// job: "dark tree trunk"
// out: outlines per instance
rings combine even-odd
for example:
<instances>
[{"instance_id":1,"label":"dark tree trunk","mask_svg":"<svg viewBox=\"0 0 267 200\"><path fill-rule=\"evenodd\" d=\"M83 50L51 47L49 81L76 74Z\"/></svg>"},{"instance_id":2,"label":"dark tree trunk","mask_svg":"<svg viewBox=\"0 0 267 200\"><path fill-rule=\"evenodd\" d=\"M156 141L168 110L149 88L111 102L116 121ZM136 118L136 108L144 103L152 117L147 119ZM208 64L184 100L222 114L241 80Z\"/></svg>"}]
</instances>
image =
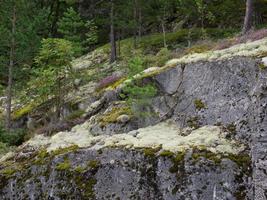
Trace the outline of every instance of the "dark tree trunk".
<instances>
[{"instance_id":1,"label":"dark tree trunk","mask_svg":"<svg viewBox=\"0 0 267 200\"><path fill-rule=\"evenodd\" d=\"M56 0L55 4L56 2L55 12L54 10L55 14L55 15L53 19L51 30L52 37L57 37L57 24L59 19L60 11L60 1L58 0ZM53 10L50 11L53 12Z\"/></svg>"},{"instance_id":2,"label":"dark tree trunk","mask_svg":"<svg viewBox=\"0 0 267 200\"><path fill-rule=\"evenodd\" d=\"M134 38L134 49L138 48L137 47L137 20L138 8L138 4L137 0L134 0L134 5L133 9L134 15L133 14L134 20L134 29L133 27L134 34L133 32Z\"/></svg>"},{"instance_id":3,"label":"dark tree trunk","mask_svg":"<svg viewBox=\"0 0 267 200\"><path fill-rule=\"evenodd\" d=\"M114 26L114 4L113 0L111 0L111 4L110 19L110 38L111 48L111 52L110 63L111 63L115 62L117 58L116 45L115 33Z\"/></svg>"},{"instance_id":4,"label":"dark tree trunk","mask_svg":"<svg viewBox=\"0 0 267 200\"><path fill-rule=\"evenodd\" d=\"M253 1L255 0L247 0L246 3L246 13L245 17L244 22L242 33L243 35L247 33L252 27L253 23L253 9L254 11L253 5Z\"/></svg>"},{"instance_id":5,"label":"dark tree trunk","mask_svg":"<svg viewBox=\"0 0 267 200\"><path fill-rule=\"evenodd\" d=\"M121 31L122 30L118 31L118 38L117 36L118 40L118 53L117 54L119 58L121 54L121 39L122 39L121 35Z\"/></svg>"},{"instance_id":6,"label":"dark tree trunk","mask_svg":"<svg viewBox=\"0 0 267 200\"><path fill-rule=\"evenodd\" d=\"M139 40L141 38L142 34L142 11L141 6L139 6L138 21L138 26L139 26L138 30L138 34Z\"/></svg>"},{"instance_id":7,"label":"dark tree trunk","mask_svg":"<svg viewBox=\"0 0 267 200\"><path fill-rule=\"evenodd\" d=\"M11 127L11 121L12 101L12 88L13 80L12 82L13 76L13 71L15 55L15 41L16 23L16 8L15 1L13 6L12 27L11 39L10 52L10 58L8 70L8 82L7 93L6 112L6 129L9 131Z\"/></svg>"}]
</instances>

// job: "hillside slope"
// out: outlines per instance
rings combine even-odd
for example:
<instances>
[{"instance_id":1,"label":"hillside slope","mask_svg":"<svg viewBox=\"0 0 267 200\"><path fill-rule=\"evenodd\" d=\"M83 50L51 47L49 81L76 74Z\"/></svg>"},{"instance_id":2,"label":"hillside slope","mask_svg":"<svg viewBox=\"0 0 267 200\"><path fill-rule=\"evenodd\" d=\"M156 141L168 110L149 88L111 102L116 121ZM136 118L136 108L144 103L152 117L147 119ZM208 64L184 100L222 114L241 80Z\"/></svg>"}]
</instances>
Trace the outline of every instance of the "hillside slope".
<instances>
[{"instance_id":1,"label":"hillside slope","mask_svg":"<svg viewBox=\"0 0 267 200\"><path fill-rule=\"evenodd\" d=\"M265 154L267 135L267 80L266 58L267 46L267 38L260 40L236 45L225 50L209 51L198 54L192 54L167 62L166 66L149 68L129 79L124 79L106 86L96 93L92 82L83 86L69 98L75 97L79 106L87 108L83 114L83 121L69 130L50 135L38 135L22 145L14 152L2 157L0 167L0 199L145 199L162 199L166 200L181 199L205 200L214 199L253 199L262 200L266 199L267 185L266 163L267 159ZM136 81L144 87L148 84L155 85L157 92L143 111L153 113L148 115L134 115L133 110L121 95L128 83Z\"/></svg>"}]
</instances>

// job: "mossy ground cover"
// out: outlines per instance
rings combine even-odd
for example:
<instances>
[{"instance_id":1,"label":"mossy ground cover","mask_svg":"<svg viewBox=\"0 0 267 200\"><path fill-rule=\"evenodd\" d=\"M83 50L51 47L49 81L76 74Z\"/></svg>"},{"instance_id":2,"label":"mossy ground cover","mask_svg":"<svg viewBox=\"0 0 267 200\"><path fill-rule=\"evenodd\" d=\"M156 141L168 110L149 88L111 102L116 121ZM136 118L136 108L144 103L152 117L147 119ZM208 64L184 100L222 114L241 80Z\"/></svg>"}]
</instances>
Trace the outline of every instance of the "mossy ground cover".
<instances>
[{"instance_id":1,"label":"mossy ground cover","mask_svg":"<svg viewBox=\"0 0 267 200\"><path fill-rule=\"evenodd\" d=\"M131 108L126 105L124 105L117 107L113 107L110 111L106 113L99 118L99 122L104 126L111 123L115 123L117 122L117 118L122 115L127 115L131 117L133 116L133 114Z\"/></svg>"}]
</instances>

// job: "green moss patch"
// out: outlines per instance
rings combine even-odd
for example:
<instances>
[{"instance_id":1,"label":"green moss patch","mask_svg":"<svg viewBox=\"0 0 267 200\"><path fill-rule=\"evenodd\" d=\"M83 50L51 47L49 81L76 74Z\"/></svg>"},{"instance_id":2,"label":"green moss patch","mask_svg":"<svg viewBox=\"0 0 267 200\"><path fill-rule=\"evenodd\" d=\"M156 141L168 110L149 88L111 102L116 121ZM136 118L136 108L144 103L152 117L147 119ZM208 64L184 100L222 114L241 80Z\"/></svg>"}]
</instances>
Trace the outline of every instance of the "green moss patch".
<instances>
[{"instance_id":1,"label":"green moss patch","mask_svg":"<svg viewBox=\"0 0 267 200\"><path fill-rule=\"evenodd\" d=\"M207 158L205 159L210 160L212 161L217 165L221 163L221 155L219 154L214 153L204 148L200 149L194 148L193 151L192 157L194 161L196 161L200 159L201 158Z\"/></svg>"},{"instance_id":2,"label":"green moss patch","mask_svg":"<svg viewBox=\"0 0 267 200\"><path fill-rule=\"evenodd\" d=\"M122 115L127 115L131 117L133 114L131 108L127 106L124 105L120 107L113 107L110 112L107 113L102 116L99 120L100 124L104 126L111 123L115 123L117 122L117 118Z\"/></svg>"},{"instance_id":3,"label":"green moss patch","mask_svg":"<svg viewBox=\"0 0 267 200\"><path fill-rule=\"evenodd\" d=\"M71 145L73 146L68 146L70 147L56 149L56 150L51 152L51 155L54 156L64 154L71 152L76 152L79 148L79 146L77 145Z\"/></svg>"},{"instance_id":4,"label":"green moss patch","mask_svg":"<svg viewBox=\"0 0 267 200\"><path fill-rule=\"evenodd\" d=\"M202 101L201 99L195 99L194 102L195 108L198 110L205 109L206 107L206 106Z\"/></svg>"},{"instance_id":5,"label":"green moss patch","mask_svg":"<svg viewBox=\"0 0 267 200\"><path fill-rule=\"evenodd\" d=\"M192 117L187 120L187 123L188 127L195 129L201 128L200 127L199 119L196 115L196 117Z\"/></svg>"},{"instance_id":6,"label":"green moss patch","mask_svg":"<svg viewBox=\"0 0 267 200\"><path fill-rule=\"evenodd\" d=\"M66 158L68 157L64 158L64 162L60 163L56 165L55 169L61 171L65 170L69 170L71 168L71 164L68 158Z\"/></svg>"},{"instance_id":7,"label":"green moss patch","mask_svg":"<svg viewBox=\"0 0 267 200\"><path fill-rule=\"evenodd\" d=\"M161 152L160 155L160 156L165 157L166 157L170 158L174 156L174 153L170 151L165 150Z\"/></svg>"},{"instance_id":8,"label":"green moss patch","mask_svg":"<svg viewBox=\"0 0 267 200\"><path fill-rule=\"evenodd\" d=\"M99 162L101 161L96 160L92 160L88 162L88 167L91 169L98 169L99 168L101 163Z\"/></svg>"},{"instance_id":9,"label":"green moss patch","mask_svg":"<svg viewBox=\"0 0 267 200\"><path fill-rule=\"evenodd\" d=\"M173 164L170 168L169 171L171 173L177 173L182 165L183 165L184 158L185 156L185 152L178 152L178 153L174 155L171 159Z\"/></svg>"},{"instance_id":10,"label":"green moss patch","mask_svg":"<svg viewBox=\"0 0 267 200\"><path fill-rule=\"evenodd\" d=\"M36 104L34 103L29 103L29 104L24 106L19 109L14 111L12 114L12 119L15 120L20 118L26 115L32 111L36 106Z\"/></svg>"}]
</instances>

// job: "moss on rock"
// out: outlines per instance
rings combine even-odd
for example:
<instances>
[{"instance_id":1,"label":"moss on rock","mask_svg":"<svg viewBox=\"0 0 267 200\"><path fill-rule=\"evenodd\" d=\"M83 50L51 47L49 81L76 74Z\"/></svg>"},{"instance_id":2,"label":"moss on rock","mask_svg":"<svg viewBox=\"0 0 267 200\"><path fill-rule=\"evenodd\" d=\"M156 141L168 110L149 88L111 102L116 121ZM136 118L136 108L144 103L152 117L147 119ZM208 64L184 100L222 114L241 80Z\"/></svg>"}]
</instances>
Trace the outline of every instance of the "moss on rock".
<instances>
[{"instance_id":1,"label":"moss on rock","mask_svg":"<svg viewBox=\"0 0 267 200\"><path fill-rule=\"evenodd\" d=\"M124 115L133 116L132 111L130 107L123 105L125 106L115 107L114 107L108 112L102 116L101 117L99 120L99 122L100 122L102 126L104 126L111 123L117 123L117 120L119 116Z\"/></svg>"},{"instance_id":2,"label":"moss on rock","mask_svg":"<svg viewBox=\"0 0 267 200\"><path fill-rule=\"evenodd\" d=\"M205 109L206 107L206 106L201 99L195 99L194 102L195 108L198 110Z\"/></svg>"},{"instance_id":3,"label":"moss on rock","mask_svg":"<svg viewBox=\"0 0 267 200\"><path fill-rule=\"evenodd\" d=\"M57 170L61 171L65 170L69 170L71 168L71 164L69 159L66 157L65 157L63 162L62 163L58 163L55 168Z\"/></svg>"}]
</instances>

